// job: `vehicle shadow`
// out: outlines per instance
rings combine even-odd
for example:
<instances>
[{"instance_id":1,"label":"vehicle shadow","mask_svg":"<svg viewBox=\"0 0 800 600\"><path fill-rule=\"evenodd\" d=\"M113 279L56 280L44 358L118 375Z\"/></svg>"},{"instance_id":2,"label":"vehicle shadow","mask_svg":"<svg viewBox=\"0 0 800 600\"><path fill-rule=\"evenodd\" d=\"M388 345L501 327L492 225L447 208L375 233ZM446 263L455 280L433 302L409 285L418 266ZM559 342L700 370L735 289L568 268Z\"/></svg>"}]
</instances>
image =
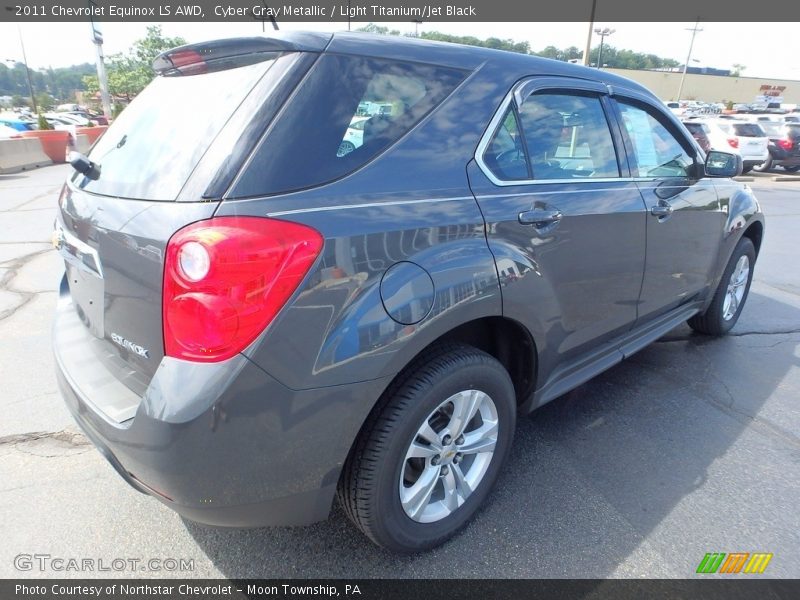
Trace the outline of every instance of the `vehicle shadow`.
<instances>
[{"instance_id":1,"label":"vehicle shadow","mask_svg":"<svg viewBox=\"0 0 800 600\"><path fill-rule=\"evenodd\" d=\"M731 336L716 339L695 334L683 325L635 356L518 422L513 453L495 492L470 526L448 543L430 553L399 557L375 547L354 528L336 504L328 521L304 528L237 530L209 529L184 520L187 529L217 568L229 578L283 578L294 577L405 578L478 577L505 578L636 576L643 577L690 577L705 552L725 550L710 545L728 543L727 551L761 551L774 533L752 535L732 527L739 512L748 515L753 531L770 531L771 515L793 506L789 491L763 495L759 471L747 473L746 483L736 480L737 466L727 480L726 470L751 460L750 445L763 461L787 444L797 452L800 442L780 420L767 419L783 396L775 390L800 363L795 351L800 335L783 344L771 336L736 333L755 330L746 313ZM786 316L786 330L800 331L800 310L751 291L751 303ZM640 570L619 567L627 560Z\"/></svg>"}]
</instances>

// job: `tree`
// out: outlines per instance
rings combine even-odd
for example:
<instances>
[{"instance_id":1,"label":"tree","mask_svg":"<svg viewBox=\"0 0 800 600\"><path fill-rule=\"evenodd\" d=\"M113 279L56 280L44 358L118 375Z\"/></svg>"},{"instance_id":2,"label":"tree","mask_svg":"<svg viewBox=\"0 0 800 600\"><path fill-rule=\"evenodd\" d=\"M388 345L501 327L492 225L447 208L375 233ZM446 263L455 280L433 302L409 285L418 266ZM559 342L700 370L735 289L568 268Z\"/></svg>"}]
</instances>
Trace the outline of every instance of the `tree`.
<instances>
[{"instance_id":1,"label":"tree","mask_svg":"<svg viewBox=\"0 0 800 600\"><path fill-rule=\"evenodd\" d=\"M733 64L732 67L731 76L737 77L741 76L742 71L746 69L745 65L740 64L736 63L738 64Z\"/></svg>"},{"instance_id":2,"label":"tree","mask_svg":"<svg viewBox=\"0 0 800 600\"><path fill-rule=\"evenodd\" d=\"M153 60L161 53L172 48L186 44L186 40L181 37L164 37L161 30L161 26L148 26L146 36L135 42L128 52L108 56L107 73L109 91L113 96L124 97L129 101L144 89L152 80L155 76L152 65ZM82 77L86 91L95 95L99 90L99 83L96 75L86 75Z\"/></svg>"},{"instance_id":3,"label":"tree","mask_svg":"<svg viewBox=\"0 0 800 600\"><path fill-rule=\"evenodd\" d=\"M43 111L51 111L54 105L53 97L49 94L42 92L35 96L36 103L38 108Z\"/></svg>"}]
</instances>

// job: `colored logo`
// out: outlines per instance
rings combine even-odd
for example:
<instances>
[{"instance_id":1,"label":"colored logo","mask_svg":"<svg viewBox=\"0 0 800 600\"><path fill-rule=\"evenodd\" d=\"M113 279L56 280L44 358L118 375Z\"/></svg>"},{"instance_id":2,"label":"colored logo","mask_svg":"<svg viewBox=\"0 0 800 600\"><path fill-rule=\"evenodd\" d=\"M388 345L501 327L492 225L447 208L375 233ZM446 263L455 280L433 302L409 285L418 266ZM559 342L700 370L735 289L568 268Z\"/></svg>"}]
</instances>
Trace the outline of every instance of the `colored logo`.
<instances>
[{"instance_id":1,"label":"colored logo","mask_svg":"<svg viewBox=\"0 0 800 600\"><path fill-rule=\"evenodd\" d=\"M697 568L696 573L709 574L717 573L724 574L736 574L740 573L755 574L762 574L773 557L773 553L706 553L704 557Z\"/></svg>"}]
</instances>

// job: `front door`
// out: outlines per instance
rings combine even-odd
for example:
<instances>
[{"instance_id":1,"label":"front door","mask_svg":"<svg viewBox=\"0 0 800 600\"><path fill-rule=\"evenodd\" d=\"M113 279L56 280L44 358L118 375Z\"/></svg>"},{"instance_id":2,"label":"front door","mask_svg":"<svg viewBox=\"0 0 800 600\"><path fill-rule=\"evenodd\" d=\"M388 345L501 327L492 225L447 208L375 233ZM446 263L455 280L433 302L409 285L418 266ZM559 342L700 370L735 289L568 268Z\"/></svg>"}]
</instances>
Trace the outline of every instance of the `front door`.
<instances>
[{"instance_id":1,"label":"front door","mask_svg":"<svg viewBox=\"0 0 800 600\"><path fill-rule=\"evenodd\" d=\"M705 178L701 162L695 159L696 149L661 111L643 101L618 97L616 103L628 152L648 214L646 262L639 307L640 323L656 317L678 306L706 296L713 278L713 270L717 262L726 216L720 205L715 187L710 179Z\"/></svg>"}]
</instances>

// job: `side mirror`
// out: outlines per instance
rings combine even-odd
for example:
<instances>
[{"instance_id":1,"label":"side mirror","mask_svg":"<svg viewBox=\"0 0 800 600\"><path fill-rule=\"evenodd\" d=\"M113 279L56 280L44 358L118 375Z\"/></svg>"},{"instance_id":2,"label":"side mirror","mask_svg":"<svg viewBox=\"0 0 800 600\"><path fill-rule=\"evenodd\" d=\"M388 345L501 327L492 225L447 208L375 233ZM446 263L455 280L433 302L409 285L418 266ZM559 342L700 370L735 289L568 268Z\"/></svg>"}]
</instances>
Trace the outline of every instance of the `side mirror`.
<instances>
[{"instance_id":1,"label":"side mirror","mask_svg":"<svg viewBox=\"0 0 800 600\"><path fill-rule=\"evenodd\" d=\"M741 155L713 150L710 150L706 156L705 167L705 174L710 177L726 178L735 177L742 174L743 168L743 163Z\"/></svg>"}]
</instances>

